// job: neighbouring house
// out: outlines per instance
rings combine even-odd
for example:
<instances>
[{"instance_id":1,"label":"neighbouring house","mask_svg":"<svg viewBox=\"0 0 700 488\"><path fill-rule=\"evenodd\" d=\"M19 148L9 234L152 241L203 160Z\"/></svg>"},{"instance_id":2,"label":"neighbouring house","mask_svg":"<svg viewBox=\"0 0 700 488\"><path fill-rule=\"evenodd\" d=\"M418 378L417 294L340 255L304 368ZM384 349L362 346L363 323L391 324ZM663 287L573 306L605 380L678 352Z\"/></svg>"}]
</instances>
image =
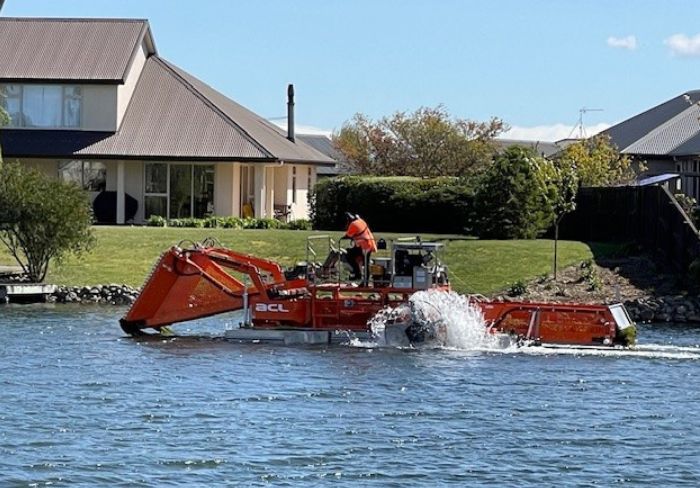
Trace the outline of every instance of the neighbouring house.
<instances>
[{"instance_id":1,"label":"neighbouring house","mask_svg":"<svg viewBox=\"0 0 700 488\"><path fill-rule=\"evenodd\" d=\"M529 140L510 139L502 138L495 138L494 142L499 152L515 146L530 148L542 157L549 158L555 155L565 148L569 141L565 139L563 145L558 142L535 141Z\"/></svg>"},{"instance_id":2,"label":"neighbouring house","mask_svg":"<svg viewBox=\"0 0 700 488\"><path fill-rule=\"evenodd\" d=\"M613 126L604 131L623 154L628 155L637 161L645 162L647 169L639 178L674 175L680 176L680 191L696 199L700 199L700 104L700 91L689 91Z\"/></svg>"},{"instance_id":3,"label":"neighbouring house","mask_svg":"<svg viewBox=\"0 0 700 488\"><path fill-rule=\"evenodd\" d=\"M0 102L12 118L10 126L0 130L0 141L5 159L13 159L67 181L74 181L90 192L104 221L140 223L154 215L170 218L203 217L210 215L300 218L308 217L307 193L316 181L318 167L333 166L336 161L294 136L293 123L286 132L159 56L147 20L111 19L0 18ZM293 122L293 89L287 103Z\"/></svg>"},{"instance_id":4,"label":"neighbouring house","mask_svg":"<svg viewBox=\"0 0 700 488\"><path fill-rule=\"evenodd\" d=\"M351 174L352 170L345 162L345 158L343 154L336 149L331 138L323 134L300 134L296 137L337 162L331 166L317 167L317 178L327 178Z\"/></svg>"}]
</instances>

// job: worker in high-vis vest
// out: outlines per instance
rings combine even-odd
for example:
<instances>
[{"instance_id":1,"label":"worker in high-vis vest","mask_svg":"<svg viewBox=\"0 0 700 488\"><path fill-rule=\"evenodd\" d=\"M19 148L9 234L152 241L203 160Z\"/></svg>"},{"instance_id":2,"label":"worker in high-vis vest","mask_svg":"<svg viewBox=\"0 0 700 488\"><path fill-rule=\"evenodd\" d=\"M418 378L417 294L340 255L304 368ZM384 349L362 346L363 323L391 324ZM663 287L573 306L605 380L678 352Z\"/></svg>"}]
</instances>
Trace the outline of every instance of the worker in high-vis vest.
<instances>
[{"instance_id":1,"label":"worker in high-vis vest","mask_svg":"<svg viewBox=\"0 0 700 488\"><path fill-rule=\"evenodd\" d=\"M346 213L347 222L348 226L344 238L350 238L353 242L353 247L347 249L346 260L353 270L349 280L357 280L362 278L365 285L367 276L363 276L362 270L366 270L366 263L368 262L370 253L377 251L377 245L373 235L365 221L357 215L347 212Z\"/></svg>"}]
</instances>

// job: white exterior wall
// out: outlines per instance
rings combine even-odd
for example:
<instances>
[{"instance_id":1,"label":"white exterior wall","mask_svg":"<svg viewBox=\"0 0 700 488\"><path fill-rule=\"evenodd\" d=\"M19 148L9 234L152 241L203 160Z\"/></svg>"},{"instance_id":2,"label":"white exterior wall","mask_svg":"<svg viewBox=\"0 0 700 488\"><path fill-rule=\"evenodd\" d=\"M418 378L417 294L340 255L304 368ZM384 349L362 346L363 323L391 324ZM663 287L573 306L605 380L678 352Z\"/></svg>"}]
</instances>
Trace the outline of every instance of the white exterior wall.
<instances>
[{"instance_id":1,"label":"white exterior wall","mask_svg":"<svg viewBox=\"0 0 700 488\"><path fill-rule=\"evenodd\" d=\"M241 163L218 163L215 165L214 186L214 214L218 216L239 216L241 211L240 208L241 194L240 171Z\"/></svg>"},{"instance_id":2,"label":"white exterior wall","mask_svg":"<svg viewBox=\"0 0 700 488\"><path fill-rule=\"evenodd\" d=\"M85 130L108 131L113 132L117 130L117 85L82 85L82 106L81 129Z\"/></svg>"},{"instance_id":3,"label":"white exterior wall","mask_svg":"<svg viewBox=\"0 0 700 488\"><path fill-rule=\"evenodd\" d=\"M288 178L288 196L290 203L293 202L292 193L293 183L292 185L293 174L292 167L296 167L296 202L292 204L290 220L303 219L308 219L310 209L308 203L308 196L311 185L311 189L316 181L316 170L314 166L306 165L295 165L290 167ZM309 187L309 171L311 171L311 184Z\"/></svg>"},{"instance_id":4,"label":"white exterior wall","mask_svg":"<svg viewBox=\"0 0 700 488\"><path fill-rule=\"evenodd\" d=\"M144 221L144 166L142 161L125 161L125 193L136 199L138 203L138 208L134 218L134 223L140 223ZM115 172L111 174L115 177L111 179L108 169L107 181L109 186L110 179L115 180L114 185L116 190L116 163L115 166Z\"/></svg>"},{"instance_id":5,"label":"white exterior wall","mask_svg":"<svg viewBox=\"0 0 700 488\"><path fill-rule=\"evenodd\" d=\"M283 165L275 167L274 182L274 201L275 205L284 206L291 204L290 196L287 191L288 180L289 166Z\"/></svg>"},{"instance_id":6,"label":"white exterior wall","mask_svg":"<svg viewBox=\"0 0 700 488\"><path fill-rule=\"evenodd\" d=\"M117 87L116 110L116 127L120 126L144 66L147 58L147 50L144 39L136 54L126 78L124 84Z\"/></svg>"}]
</instances>

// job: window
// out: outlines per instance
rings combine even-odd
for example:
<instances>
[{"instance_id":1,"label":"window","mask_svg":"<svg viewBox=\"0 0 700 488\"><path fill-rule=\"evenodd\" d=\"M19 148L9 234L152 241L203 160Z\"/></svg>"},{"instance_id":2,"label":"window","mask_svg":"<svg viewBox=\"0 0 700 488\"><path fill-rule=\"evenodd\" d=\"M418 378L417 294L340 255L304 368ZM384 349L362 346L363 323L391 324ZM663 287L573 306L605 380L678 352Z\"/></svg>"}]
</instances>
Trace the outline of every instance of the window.
<instances>
[{"instance_id":1,"label":"window","mask_svg":"<svg viewBox=\"0 0 700 488\"><path fill-rule=\"evenodd\" d=\"M295 203L297 202L297 190L296 192L297 187L296 172L296 167L292 165L292 202Z\"/></svg>"},{"instance_id":2,"label":"window","mask_svg":"<svg viewBox=\"0 0 700 488\"><path fill-rule=\"evenodd\" d=\"M307 190L310 192L312 189L312 170L311 166L308 166L307 169L308 173L307 174Z\"/></svg>"},{"instance_id":3,"label":"window","mask_svg":"<svg viewBox=\"0 0 700 488\"><path fill-rule=\"evenodd\" d=\"M144 186L144 215L147 220L152 214L168 218L202 218L213 213L214 209L214 165L206 165L153 163L147 163L143 166L145 171Z\"/></svg>"},{"instance_id":4,"label":"window","mask_svg":"<svg viewBox=\"0 0 700 488\"><path fill-rule=\"evenodd\" d=\"M168 218L168 165L163 163L147 163L145 166L144 210L144 215L147 220L152 214Z\"/></svg>"},{"instance_id":5,"label":"window","mask_svg":"<svg viewBox=\"0 0 700 488\"><path fill-rule=\"evenodd\" d=\"M73 161L60 162L58 167L59 177L62 181L73 182L85 190L93 192L104 191L106 187L106 168L105 164L98 162L71 160Z\"/></svg>"},{"instance_id":6,"label":"window","mask_svg":"<svg viewBox=\"0 0 700 488\"><path fill-rule=\"evenodd\" d=\"M0 105L9 113L11 120L10 127L65 128L79 128L81 123L82 91L81 86L69 85L8 84L0 86Z\"/></svg>"}]
</instances>

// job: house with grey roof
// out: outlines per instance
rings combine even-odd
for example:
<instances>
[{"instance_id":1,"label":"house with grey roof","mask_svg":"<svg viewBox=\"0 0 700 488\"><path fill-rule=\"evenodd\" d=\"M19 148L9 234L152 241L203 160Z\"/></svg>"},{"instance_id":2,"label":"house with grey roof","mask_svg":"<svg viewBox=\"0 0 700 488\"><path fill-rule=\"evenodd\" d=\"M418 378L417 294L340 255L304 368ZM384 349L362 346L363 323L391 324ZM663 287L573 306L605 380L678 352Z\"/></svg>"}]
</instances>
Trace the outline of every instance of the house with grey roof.
<instances>
[{"instance_id":1,"label":"house with grey roof","mask_svg":"<svg viewBox=\"0 0 700 488\"><path fill-rule=\"evenodd\" d=\"M558 142L537 141L529 140L512 139L502 138L496 138L493 141L498 151L502 152L511 147L523 147L531 149L540 156L547 158L553 157L562 150L566 146L560 146Z\"/></svg>"},{"instance_id":2,"label":"house with grey roof","mask_svg":"<svg viewBox=\"0 0 700 488\"><path fill-rule=\"evenodd\" d=\"M677 173L680 177L680 190L694 198L700 200L700 91L696 90L684 93L615 125L604 131L623 154L629 155L635 160L645 162L647 169L641 177L646 178Z\"/></svg>"},{"instance_id":3,"label":"house with grey roof","mask_svg":"<svg viewBox=\"0 0 700 488\"><path fill-rule=\"evenodd\" d=\"M322 134L300 134L296 137L337 162L332 166L317 167L317 178L327 178L351 174L352 170L347 164L344 156L335 146L332 140L329 136Z\"/></svg>"},{"instance_id":4,"label":"house with grey roof","mask_svg":"<svg viewBox=\"0 0 700 488\"><path fill-rule=\"evenodd\" d=\"M281 212L290 218L308 217L307 193L316 180L318 168L335 164L333 159L295 137L292 125L286 132L159 56L147 20L109 19L0 18L0 26L0 103L12 118L9 126L0 130L0 141L5 159L15 159L55 177L81 185L96 201L110 202L113 217L104 219L118 223L142 222L154 214L168 218L204 217L208 215L271 217ZM293 111L293 91L287 104Z\"/></svg>"}]
</instances>

